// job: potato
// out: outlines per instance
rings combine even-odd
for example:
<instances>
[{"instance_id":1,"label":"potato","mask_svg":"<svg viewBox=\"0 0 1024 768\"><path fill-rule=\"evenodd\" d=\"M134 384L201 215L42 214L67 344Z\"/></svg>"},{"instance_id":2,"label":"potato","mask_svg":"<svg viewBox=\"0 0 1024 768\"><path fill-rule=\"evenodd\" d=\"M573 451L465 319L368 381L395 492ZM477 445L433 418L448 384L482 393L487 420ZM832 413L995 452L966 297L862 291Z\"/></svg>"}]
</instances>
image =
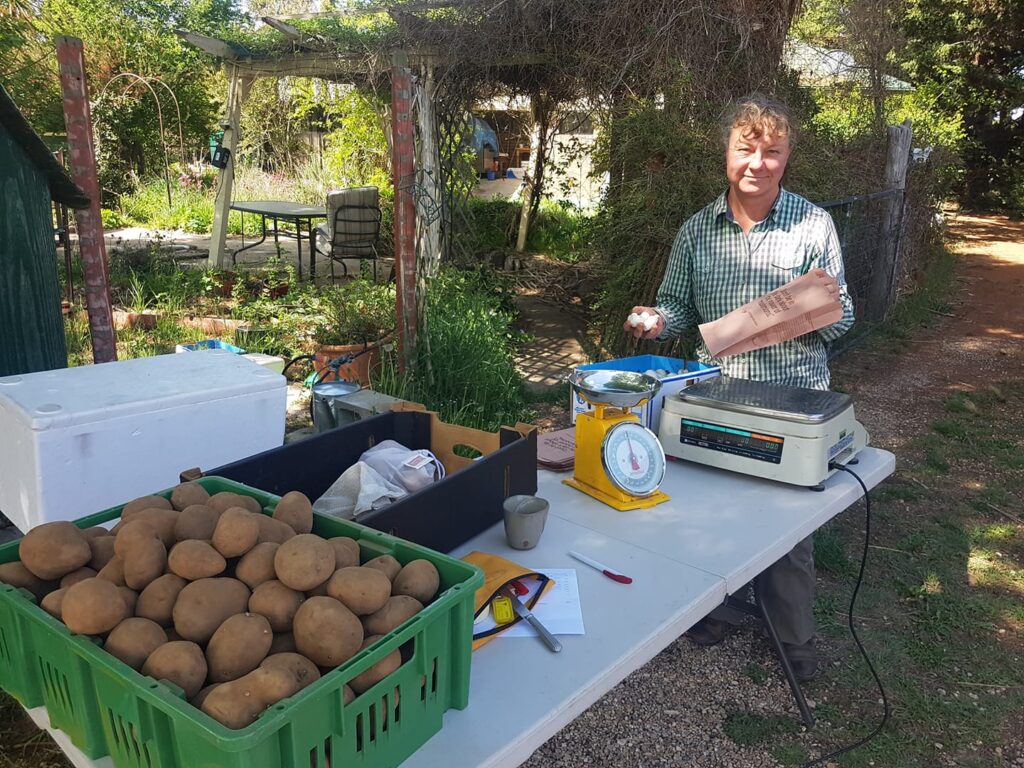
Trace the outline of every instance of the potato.
<instances>
[{"instance_id":1,"label":"potato","mask_svg":"<svg viewBox=\"0 0 1024 768\"><path fill-rule=\"evenodd\" d=\"M173 508L179 511L193 505L201 505L206 503L209 499L210 495L207 490L197 483L193 482L184 482L172 489L170 500Z\"/></svg>"},{"instance_id":2,"label":"potato","mask_svg":"<svg viewBox=\"0 0 1024 768\"><path fill-rule=\"evenodd\" d=\"M181 590L172 610L172 616L175 629L184 639L203 644L210 639L218 627L230 616L245 612L250 594L249 590L242 582L229 578L218 577L202 579L190 583Z\"/></svg>"},{"instance_id":3,"label":"potato","mask_svg":"<svg viewBox=\"0 0 1024 768\"><path fill-rule=\"evenodd\" d=\"M356 694L348 684L345 684L343 690L343 704L346 705L352 702L356 698Z\"/></svg>"},{"instance_id":4,"label":"potato","mask_svg":"<svg viewBox=\"0 0 1024 768\"><path fill-rule=\"evenodd\" d=\"M387 601L391 594L392 585L385 574L376 569L361 567L347 567L336 571L327 582L327 592L330 597L337 599L358 616L371 614L381 609Z\"/></svg>"},{"instance_id":5,"label":"potato","mask_svg":"<svg viewBox=\"0 0 1024 768\"><path fill-rule=\"evenodd\" d=\"M391 555L383 555L372 559L363 564L364 567L373 568L379 570L383 573L393 582L402 568L401 564Z\"/></svg>"},{"instance_id":6,"label":"potato","mask_svg":"<svg viewBox=\"0 0 1024 768\"><path fill-rule=\"evenodd\" d=\"M273 513L273 518L287 524L298 534L307 534L312 531L313 517L312 504L306 495L298 491L292 491L285 494L278 503Z\"/></svg>"},{"instance_id":7,"label":"potato","mask_svg":"<svg viewBox=\"0 0 1024 768\"><path fill-rule=\"evenodd\" d=\"M37 601L42 600L45 595L57 587L55 582L41 579L29 570L22 562L14 562L0 564L0 581L13 587L26 589L34 595Z\"/></svg>"},{"instance_id":8,"label":"potato","mask_svg":"<svg viewBox=\"0 0 1024 768\"><path fill-rule=\"evenodd\" d=\"M436 567L430 562L424 559L417 559L406 564L393 581L392 594L397 595L406 595L414 598L425 605L432 601L438 590L440 582L440 577Z\"/></svg>"},{"instance_id":9,"label":"potato","mask_svg":"<svg viewBox=\"0 0 1024 768\"><path fill-rule=\"evenodd\" d=\"M103 647L109 653L136 670L141 670L148 657L159 647L168 641L164 629L154 622L144 618L127 618L116 626L109 634Z\"/></svg>"},{"instance_id":10,"label":"potato","mask_svg":"<svg viewBox=\"0 0 1024 768\"><path fill-rule=\"evenodd\" d=\"M141 522L149 524L167 548L171 548L176 541L175 530L178 517L180 513L175 510L163 509L144 509L135 514L126 522L124 526Z\"/></svg>"},{"instance_id":11,"label":"potato","mask_svg":"<svg viewBox=\"0 0 1024 768\"><path fill-rule=\"evenodd\" d=\"M299 690L320 679L321 675L316 665L310 660L300 654L287 652L267 656L260 664L261 668L274 667L288 670L295 675Z\"/></svg>"},{"instance_id":12,"label":"potato","mask_svg":"<svg viewBox=\"0 0 1024 768\"><path fill-rule=\"evenodd\" d=\"M141 670L142 674L160 680L166 680L178 686L185 694L186 698L192 698L198 694L207 676L207 664L201 648L196 643L187 641L170 641L156 648L145 661Z\"/></svg>"},{"instance_id":13,"label":"potato","mask_svg":"<svg viewBox=\"0 0 1024 768\"><path fill-rule=\"evenodd\" d=\"M89 539L89 544L91 551L91 558L87 566L98 572L108 564L115 554L115 548L116 536L108 535L93 537Z\"/></svg>"},{"instance_id":14,"label":"potato","mask_svg":"<svg viewBox=\"0 0 1024 768\"><path fill-rule=\"evenodd\" d=\"M384 635L389 633L425 607L416 599L405 595L391 596L383 607L375 613L362 618L362 622L367 634Z\"/></svg>"},{"instance_id":15,"label":"potato","mask_svg":"<svg viewBox=\"0 0 1024 768\"><path fill-rule=\"evenodd\" d=\"M214 493L205 504L221 512L233 507L240 507L256 514L262 514L262 506L255 498L227 491Z\"/></svg>"},{"instance_id":16,"label":"potato","mask_svg":"<svg viewBox=\"0 0 1024 768\"><path fill-rule=\"evenodd\" d=\"M295 614L305 599L301 592L290 589L278 580L273 580L257 585L248 601L248 608L250 612L266 617L275 632L287 632L291 630Z\"/></svg>"},{"instance_id":17,"label":"potato","mask_svg":"<svg viewBox=\"0 0 1024 768\"><path fill-rule=\"evenodd\" d=\"M118 591L125 603L127 611L127 617L133 617L135 613L135 609L137 604L139 593L126 586L119 586Z\"/></svg>"},{"instance_id":18,"label":"potato","mask_svg":"<svg viewBox=\"0 0 1024 768\"><path fill-rule=\"evenodd\" d=\"M168 569L173 573L185 579L192 581L203 578L213 577L223 572L227 564L225 558L207 542L198 540L187 540L178 543L172 548L168 556Z\"/></svg>"},{"instance_id":19,"label":"potato","mask_svg":"<svg viewBox=\"0 0 1024 768\"><path fill-rule=\"evenodd\" d=\"M305 597L324 596L328 595L327 587L330 579L313 588L304 592Z\"/></svg>"},{"instance_id":20,"label":"potato","mask_svg":"<svg viewBox=\"0 0 1024 768\"><path fill-rule=\"evenodd\" d=\"M317 535L310 534L298 534L281 545L275 554L274 565L278 579L290 588L302 591L310 590L326 581L333 574L335 567L335 556L333 547Z\"/></svg>"},{"instance_id":21,"label":"potato","mask_svg":"<svg viewBox=\"0 0 1024 768\"><path fill-rule=\"evenodd\" d=\"M60 582L60 588L68 588L76 583L85 579L95 577L97 572L91 568L83 566L63 576Z\"/></svg>"},{"instance_id":22,"label":"potato","mask_svg":"<svg viewBox=\"0 0 1024 768\"><path fill-rule=\"evenodd\" d=\"M257 516L257 521L260 528L259 543L270 542L283 543L296 535L294 530L286 524L267 515L261 514Z\"/></svg>"},{"instance_id":23,"label":"potato","mask_svg":"<svg viewBox=\"0 0 1024 768\"><path fill-rule=\"evenodd\" d=\"M334 548L336 559L335 569L338 569L360 565L360 549L356 540L349 537L340 536L328 539L328 543Z\"/></svg>"},{"instance_id":24,"label":"potato","mask_svg":"<svg viewBox=\"0 0 1024 768\"><path fill-rule=\"evenodd\" d=\"M228 728L237 729L243 728L253 723L266 708L296 693L298 689L298 683L292 673L288 670L275 667L257 669L237 680L221 684L208 694L202 704L202 711Z\"/></svg>"},{"instance_id":25,"label":"potato","mask_svg":"<svg viewBox=\"0 0 1024 768\"><path fill-rule=\"evenodd\" d=\"M218 521L212 539L213 546L225 557L237 557L245 554L256 545L259 537L259 524L254 515L241 507L232 507L223 512Z\"/></svg>"},{"instance_id":26,"label":"potato","mask_svg":"<svg viewBox=\"0 0 1024 768\"><path fill-rule=\"evenodd\" d=\"M180 593L187 583L184 579L174 574L166 574L159 577L146 586L139 596L135 609L135 615L141 618L149 619L163 627L169 627L173 623L172 614L173 607Z\"/></svg>"},{"instance_id":27,"label":"potato","mask_svg":"<svg viewBox=\"0 0 1024 768\"><path fill-rule=\"evenodd\" d=\"M213 682L225 682L237 679L257 668L267 655L273 640L273 633L269 622L265 617L251 613L239 613L228 618L218 627L211 638L207 647L206 656L209 668L209 679Z\"/></svg>"},{"instance_id":28,"label":"potato","mask_svg":"<svg viewBox=\"0 0 1024 768\"><path fill-rule=\"evenodd\" d=\"M19 559L29 571L42 580L55 580L87 564L92 556L88 541L79 528L70 522L59 521L43 524L31 529L21 540L19 546Z\"/></svg>"},{"instance_id":29,"label":"potato","mask_svg":"<svg viewBox=\"0 0 1024 768\"><path fill-rule=\"evenodd\" d=\"M128 550L138 541L147 539L160 538L159 532L151 520L134 520L125 522L116 527L115 554L123 558Z\"/></svg>"},{"instance_id":30,"label":"potato","mask_svg":"<svg viewBox=\"0 0 1024 768\"><path fill-rule=\"evenodd\" d=\"M276 573L274 567L274 558L280 545L275 542L265 542L257 544L243 556L238 562L235 569L235 577L252 588L276 578Z\"/></svg>"},{"instance_id":31,"label":"potato","mask_svg":"<svg viewBox=\"0 0 1024 768\"><path fill-rule=\"evenodd\" d=\"M116 554L97 574L97 578L105 580L118 586L125 586L124 565L124 558Z\"/></svg>"},{"instance_id":32,"label":"potato","mask_svg":"<svg viewBox=\"0 0 1024 768\"><path fill-rule=\"evenodd\" d=\"M124 577L125 585L135 590L142 590L150 583L160 576L164 574L167 568L167 550L161 538L140 538L128 548L124 557Z\"/></svg>"},{"instance_id":33,"label":"potato","mask_svg":"<svg viewBox=\"0 0 1024 768\"><path fill-rule=\"evenodd\" d=\"M318 665L324 667L334 667L344 662L358 651L363 639L363 628L358 618L340 602L329 597L313 597L305 601L296 612L293 628L297 650Z\"/></svg>"},{"instance_id":34,"label":"potato","mask_svg":"<svg viewBox=\"0 0 1024 768\"><path fill-rule=\"evenodd\" d=\"M154 508L172 509L171 501L164 497L153 495L148 495L140 497L129 502L122 508L121 518L124 519L143 509Z\"/></svg>"},{"instance_id":35,"label":"potato","mask_svg":"<svg viewBox=\"0 0 1024 768\"><path fill-rule=\"evenodd\" d=\"M81 634L96 635L108 632L128 616L127 607L117 587L110 582L99 578L91 578L80 582L69 588L64 596L61 609L63 622L73 632Z\"/></svg>"},{"instance_id":36,"label":"potato","mask_svg":"<svg viewBox=\"0 0 1024 768\"><path fill-rule=\"evenodd\" d=\"M197 708L201 708L203 703L208 695L221 684L210 684L201 689L196 695L189 700L192 705Z\"/></svg>"},{"instance_id":37,"label":"potato","mask_svg":"<svg viewBox=\"0 0 1024 768\"><path fill-rule=\"evenodd\" d=\"M59 620L62 618L62 608L63 598L67 591L66 587L51 592L43 597L40 603L40 607L52 616Z\"/></svg>"},{"instance_id":38,"label":"potato","mask_svg":"<svg viewBox=\"0 0 1024 768\"><path fill-rule=\"evenodd\" d=\"M172 626L165 628L166 634L169 642L180 641L185 640L177 632Z\"/></svg>"},{"instance_id":39,"label":"potato","mask_svg":"<svg viewBox=\"0 0 1024 768\"><path fill-rule=\"evenodd\" d=\"M183 541L193 539L211 541L221 513L211 507L200 504L194 504L187 507L179 513L175 524L174 533L176 540Z\"/></svg>"},{"instance_id":40,"label":"potato","mask_svg":"<svg viewBox=\"0 0 1024 768\"><path fill-rule=\"evenodd\" d=\"M379 682L398 669L401 664L401 652L396 648L368 669L349 681L348 684L356 694L361 694ZM364 649L381 638L381 635L372 635L365 638L360 650Z\"/></svg>"},{"instance_id":41,"label":"potato","mask_svg":"<svg viewBox=\"0 0 1024 768\"><path fill-rule=\"evenodd\" d=\"M109 536L110 532L107 528L100 526L95 526L85 529L81 529L81 534L90 540L99 537Z\"/></svg>"},{"instance_id":42,"label":"potato","mask_svg":"<svg viewBox=\"0 0 1024 768\"><path fill-rule=\"evenodd\" d=\"M288 652L295 652L296 648L294 640L294 635L290 632L285 632L281 633L276 633L270 649L270 655Z\"/></svg>"}]
</instances>

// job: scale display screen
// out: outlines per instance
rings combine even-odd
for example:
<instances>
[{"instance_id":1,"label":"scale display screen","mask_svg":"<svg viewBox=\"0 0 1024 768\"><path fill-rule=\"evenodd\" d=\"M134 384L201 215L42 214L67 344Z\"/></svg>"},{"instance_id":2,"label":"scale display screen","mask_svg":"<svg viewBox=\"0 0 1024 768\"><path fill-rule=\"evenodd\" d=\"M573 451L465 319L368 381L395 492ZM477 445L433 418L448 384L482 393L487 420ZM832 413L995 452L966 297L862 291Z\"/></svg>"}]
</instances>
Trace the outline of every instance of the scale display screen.
<instances>
[{"instance_id":1,"label":"scale display screen","mask_svg":"<svg viewBox=\"0 0 1024 768\"><path fill-rule=\"evenodd\" d=\"M717 424L683 418L681 420L680 441L685 444L732 454L776 464L780 464L784 445L784 437L762 434Z\"/></svg>"}]
</instances>

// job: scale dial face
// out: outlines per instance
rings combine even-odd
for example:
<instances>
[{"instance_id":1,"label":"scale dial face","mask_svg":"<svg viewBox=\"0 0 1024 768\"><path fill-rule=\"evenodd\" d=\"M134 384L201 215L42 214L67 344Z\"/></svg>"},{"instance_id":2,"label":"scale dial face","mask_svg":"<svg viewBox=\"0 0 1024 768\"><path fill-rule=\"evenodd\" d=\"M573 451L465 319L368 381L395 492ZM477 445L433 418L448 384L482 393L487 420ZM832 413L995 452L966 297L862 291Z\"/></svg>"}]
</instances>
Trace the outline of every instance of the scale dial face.
<instances>
[{"instance_id":1,"label":"scale dial face","mask_svg":"<svg viewBox=\"0 0 1024 768\"><path fill-rule=\"evenodd\" d=\"M648 496L657 491L665 476L666 462L664 451L656 435L637 422L627 421L616 425L609 430L602 445L602 462L609 480L623 492L639 497Z\"/></svg>"}]
</instances>

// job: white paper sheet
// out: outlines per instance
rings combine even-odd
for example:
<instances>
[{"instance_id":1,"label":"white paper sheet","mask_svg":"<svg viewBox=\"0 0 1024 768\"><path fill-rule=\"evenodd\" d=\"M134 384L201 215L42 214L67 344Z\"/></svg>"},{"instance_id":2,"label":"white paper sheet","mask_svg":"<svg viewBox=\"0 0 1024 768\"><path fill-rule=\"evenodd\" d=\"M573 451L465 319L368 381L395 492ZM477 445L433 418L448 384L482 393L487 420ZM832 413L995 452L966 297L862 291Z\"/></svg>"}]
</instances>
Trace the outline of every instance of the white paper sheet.
<instances>
[{"instance_id":1,"label":"white paper sheet","mask_svg":"<svg viewBox=\"0 0 1024 768\"><path fill-rule=\"evenodd\" d=\"M554 635L584 635L585 631L579 595L576 569L569 569L534 568L535 571L546 575L556 583L537 603L531 610L537 619ZM525 620L519 622L498 636L499 638L512 637L538 637L536 632ZM539 586L537 580L523 581L531 593L520 598L526 605Z\"/></svg>"}]
</instances>

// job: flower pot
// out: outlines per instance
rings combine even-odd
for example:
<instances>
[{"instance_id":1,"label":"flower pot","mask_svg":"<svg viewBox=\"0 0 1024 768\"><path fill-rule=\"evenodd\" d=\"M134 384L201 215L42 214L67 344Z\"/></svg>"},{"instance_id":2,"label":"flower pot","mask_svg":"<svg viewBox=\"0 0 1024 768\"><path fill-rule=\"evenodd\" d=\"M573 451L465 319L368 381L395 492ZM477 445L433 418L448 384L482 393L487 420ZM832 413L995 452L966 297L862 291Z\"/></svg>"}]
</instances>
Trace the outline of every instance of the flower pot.
<instances>
[{"instance_id":1,"label":"flower pot","mask_svg":"<svg viewBox=\"0 0 1024 768\"><path fill-rule=\"evenodd\" d=\"M330 381L333 377L328 369L328 361L343 355L350 355L354 357L352 362L341 365L338 370L338 378L347 381L356 381L365 386L370 386L370 372L380 359L379 341L368 345L359 344L349 345L327 345L320 347L315 354L314 367L318 374L326 375L325 381Z\"/></svg>"}]
</instances>

